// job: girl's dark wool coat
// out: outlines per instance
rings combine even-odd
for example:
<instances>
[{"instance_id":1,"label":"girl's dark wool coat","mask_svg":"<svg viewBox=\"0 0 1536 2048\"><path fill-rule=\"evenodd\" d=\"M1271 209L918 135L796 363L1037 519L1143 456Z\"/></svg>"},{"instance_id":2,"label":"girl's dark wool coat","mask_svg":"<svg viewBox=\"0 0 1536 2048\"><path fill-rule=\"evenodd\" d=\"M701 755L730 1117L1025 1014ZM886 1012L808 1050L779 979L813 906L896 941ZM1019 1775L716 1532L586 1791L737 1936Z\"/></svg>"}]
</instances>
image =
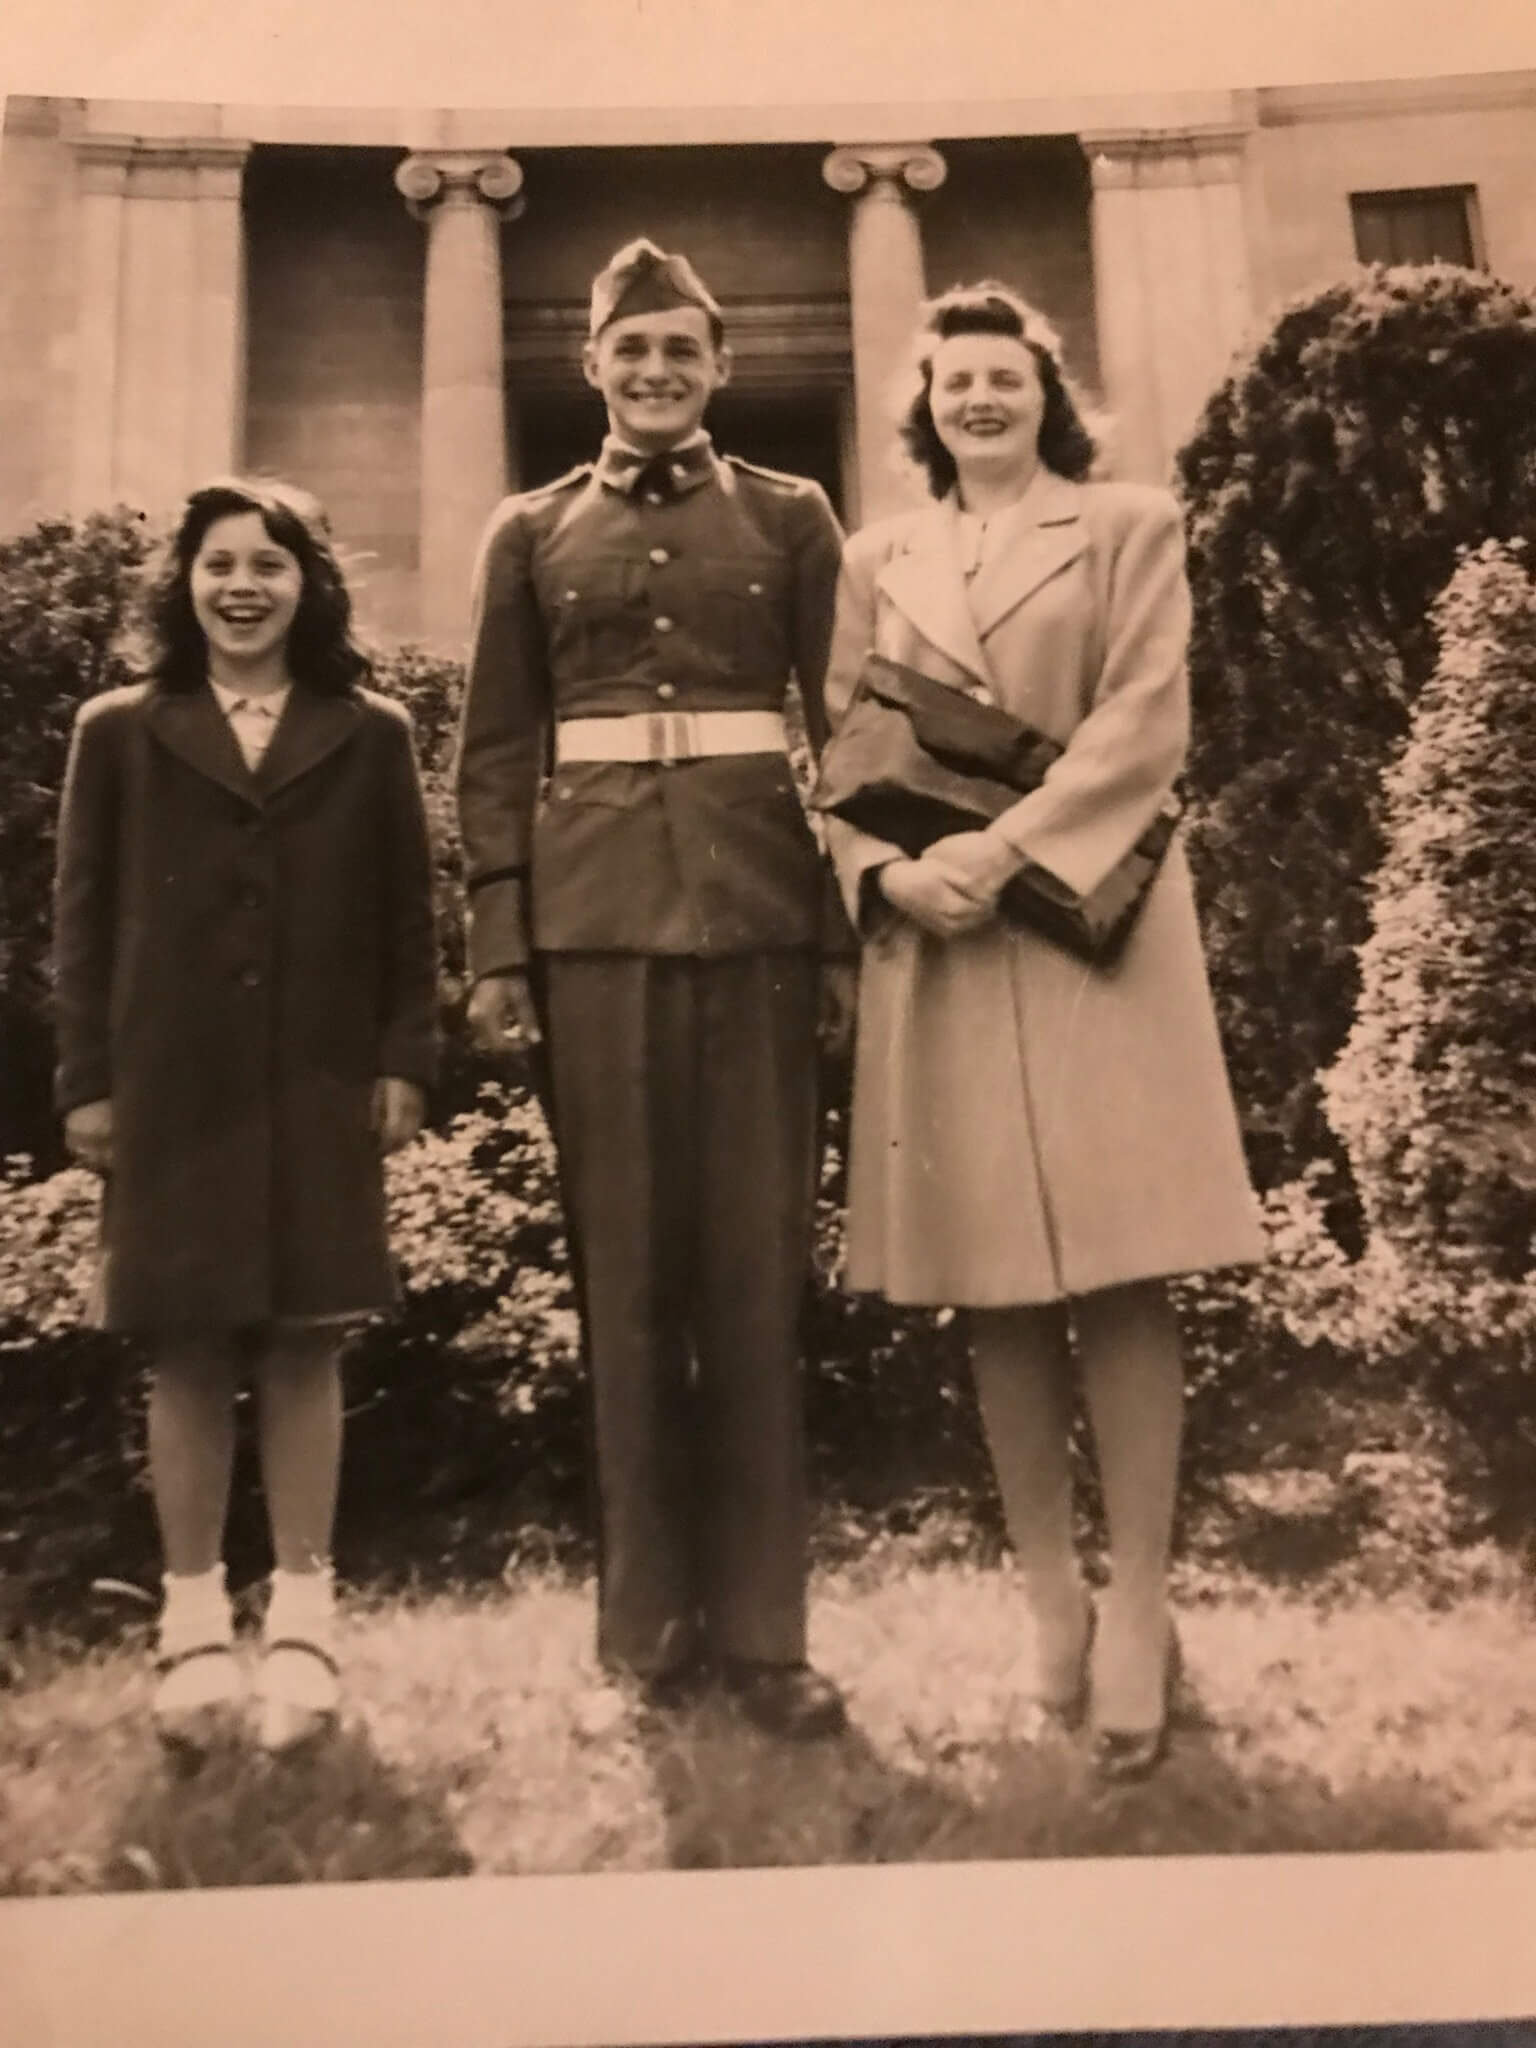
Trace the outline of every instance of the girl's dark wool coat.
<instances>
[{"instance_id":1,"label":"girl's dark wool coat","mask_svg":"<svg viewBox=\"0 0 1536 2048\"><path fill-rule=\"evenodd\" d=\"M401 708L361 688L331 697L294 686L259 770L250 773L212 692L143 685L104 694L82 707L74 732L60 821L55 943L59 1110L110 1097L115 1151L104 1204L101 1319L110 1329L237 1328L280 1316L331 1316L386 1307L397 1293L386 1241L381 1150L370 1117L374 1081L386 1075L430 1086L436 1063L436 952L429 839L408 720Z\"/></svg>"}]
</instances>

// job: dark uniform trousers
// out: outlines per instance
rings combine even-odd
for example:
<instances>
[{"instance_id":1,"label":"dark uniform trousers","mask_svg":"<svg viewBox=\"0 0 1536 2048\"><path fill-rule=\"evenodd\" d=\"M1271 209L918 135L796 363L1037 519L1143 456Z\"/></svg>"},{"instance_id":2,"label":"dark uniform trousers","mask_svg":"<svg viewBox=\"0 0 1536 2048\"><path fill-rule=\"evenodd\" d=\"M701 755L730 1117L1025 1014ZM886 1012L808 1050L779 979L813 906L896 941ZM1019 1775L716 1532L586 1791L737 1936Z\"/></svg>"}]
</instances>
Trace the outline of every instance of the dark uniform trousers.
<instances>
[{"instance_id":1,"label":"dark uniform trousers","mask_svg":"<svg viewBox=\"0 0 1536 2048\"><path fill-rule=\"evenodd\" d=\"M459 764L460 810L470 891L470 962L477 975L533 965L545 1026L549 1099L591 1378L601 1513L599 1648L606 1662L644 1674L683 1665L694 1655L796 1663L805 1652L805 1483L798 1329L809 1267L816 1168L817 1004L820 957L855 951L782 755L719 756L666 763L562 762L550 736L561 720L648 711L780 710L791 672L798 678L813 746L825 731L820 697L842 536L817 486L715 456L706 442L678 462L676 488L640 488L602 462L502 507L482 549Z\"/></svg>"},{"instance_id":2,"label":"dark uniform trousers","mask_svg":"<svg viewBox=\"0 0 1536 2048\"><path fill-rule=\"evenodd\" d=\"M682 1662L704 1641L720 1656L794 1662L805 1655L805 1492L798 1339L814 1199L817 966L812 954L783 951L716 960L613 955L546 955L544 967L555 1130L584 1300L602 1500L600 1651L605 1660L645 1672Z\"/></svg>"}]
</instances>

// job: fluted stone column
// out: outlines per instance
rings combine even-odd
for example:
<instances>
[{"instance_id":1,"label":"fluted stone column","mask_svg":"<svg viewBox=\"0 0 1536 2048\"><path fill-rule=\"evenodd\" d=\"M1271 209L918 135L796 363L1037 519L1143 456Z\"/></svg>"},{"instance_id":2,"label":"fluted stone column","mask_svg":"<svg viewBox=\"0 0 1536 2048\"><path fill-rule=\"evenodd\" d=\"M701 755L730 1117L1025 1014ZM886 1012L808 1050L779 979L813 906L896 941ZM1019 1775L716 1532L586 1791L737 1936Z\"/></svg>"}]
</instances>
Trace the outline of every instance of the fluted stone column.
<instances>
[{"instance_id":1,"label":"fluted stone column","mask_svg":"<svg viewBox=\"0 0 1536 2048\"><path fill-rule=\"evenodd\" d=\"M853 196L849 232L849 268L855 407L857 504L849 507L850 523L865 523L912 500L892 462L895 386L927 290L920 224L907 194L935 190L945 179L946 166L940 152L926 144L839 145L824 159L823 176L832 189Z\"/></svg>"},{"instance_id":2,"label":"fluted stone column","mask_svg":"<svg viewBox=\"0 0 1536 2048\"><path fill-rule=\"evenodd\" d=\"M462 645L467 633L469 584L475 550L487 516L509 487L507 407L505 396L500 226L522 210L522 169L504 152L442 150L412 154L395 171L395 184L427 229L424 305L421 439L420 560L421 621L424 637L440 646Z\"/></svg>"},{"instance_id":3,"label":"fluted stone column","mask_svg":"<svg viewBox=\"0 0 1536 2048\"><path fill-rule=\"evenodd\" d=\"M1106 397L1117 419L1118 473L1147 481L1166 481L1175 454L1246 335L1253 310L1242 188L1246 131L1240 126L1188 130L1119 130L1084 133L1080 139L1090 162L1093 190L1092 240L1099 352Z\"/></svg>"},{"instance_id":4,"label":"fluted stone column","mask_svg":"<svg viewBox=\"0 0 1536 2048\"><path fill-rule=\"evenodd\" d=\"M81 200L70 501L79 513L120 500L163 515L195 482L237 466L241 454L245 382L245 290L241 187L249 144L220 138L141 141L122 136L84 135L75 144Z\"/></svg>"}]
</instances>

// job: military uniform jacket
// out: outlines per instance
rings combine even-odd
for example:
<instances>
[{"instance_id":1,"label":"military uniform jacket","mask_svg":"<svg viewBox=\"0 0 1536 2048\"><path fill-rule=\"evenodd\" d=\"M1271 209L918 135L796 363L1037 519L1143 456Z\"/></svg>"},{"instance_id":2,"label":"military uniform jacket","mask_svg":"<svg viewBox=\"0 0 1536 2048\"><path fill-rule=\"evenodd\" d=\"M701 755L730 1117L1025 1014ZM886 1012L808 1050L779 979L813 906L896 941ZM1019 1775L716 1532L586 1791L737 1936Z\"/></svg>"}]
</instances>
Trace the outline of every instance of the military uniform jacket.
<instances>
[{"instance_id":1,"label":"military uniform jacket","mask_svg":"<svg viewBox=\"0 0 1536 2048\"><path fill-rule=\"evenodd\" d=\"M763 753L647 763L553 762L556 721L640 712L782 710L790 674L799 682L810 744L818 752L827 728L822 695L842 537L817 484L715 454L705 437L641 468L612 449L549 486L507 499L491 519L476 569L471 652L459 742L457 782L470 912L469 963L476 976L521 968L532 949L708 956L788 948L854 949L786 757Z\"/></svg>"}]
</instances>

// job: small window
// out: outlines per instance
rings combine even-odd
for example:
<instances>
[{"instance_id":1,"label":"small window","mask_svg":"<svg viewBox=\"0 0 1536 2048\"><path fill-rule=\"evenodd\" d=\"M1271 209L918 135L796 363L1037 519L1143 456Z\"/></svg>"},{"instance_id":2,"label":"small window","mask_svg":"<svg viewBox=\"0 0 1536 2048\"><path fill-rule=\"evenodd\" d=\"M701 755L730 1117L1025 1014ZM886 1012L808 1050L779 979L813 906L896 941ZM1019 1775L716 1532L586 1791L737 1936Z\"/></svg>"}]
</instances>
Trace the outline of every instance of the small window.
<instances>
[{"instance_id":1,"label":"small window","mask_svg":"<svg viewBox=\"0 0 1536 2048\"><path fill-rule=\"evenodd\" d=\"M1475 232L1475 187L1460 186L1383 191L1353 194L1350 199L1357 256L1361 262L1399 265L1443 262L1476 268L1480 261Z\"/></svg>"}]
</instances>

